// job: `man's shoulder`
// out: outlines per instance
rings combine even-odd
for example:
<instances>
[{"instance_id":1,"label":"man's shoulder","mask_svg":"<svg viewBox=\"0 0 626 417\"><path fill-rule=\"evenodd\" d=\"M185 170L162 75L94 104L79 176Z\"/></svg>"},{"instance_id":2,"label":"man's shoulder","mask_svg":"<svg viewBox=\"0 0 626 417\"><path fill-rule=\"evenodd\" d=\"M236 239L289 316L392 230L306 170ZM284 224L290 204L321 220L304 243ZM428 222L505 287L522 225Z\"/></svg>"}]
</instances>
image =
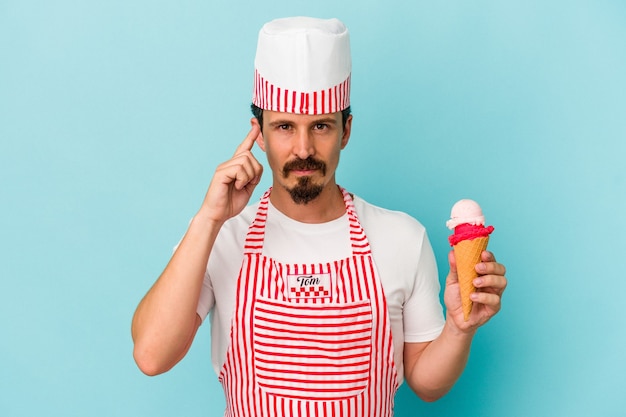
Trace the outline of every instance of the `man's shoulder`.
<instances>
[{"instance_id":1,"label":"man's shoulder","mask_svg":"<svg viewBox=\"0 0 626 417\"><path fill-rule=\"evenodd\" d=\"M355 196L353 200L359 220L368 238L376 262L386 278L390 277L390 271L395 271L392 275L398 273L400 268L405 279L412 279L416 270L420 264L419 260L425 245L429 245L426 229L417 219L405 212L385 208L369 203L361 198Z\"/></svg>"},{"instance_id":2,"label":"man's shoulder","mask_svg":"<svg viewBox=\"0 0 626 417\"><path fill-rule=\"evenodd\" d=\"M358 196L354 196L353 200L356 211L360 221L365 230L370 229L376 230L382 228L386 230L392 230L397 233L407 233L422 236L426 231L424 226L415 218L407 213L378 206L370 203Z\"/></svg>"}]
</instances>

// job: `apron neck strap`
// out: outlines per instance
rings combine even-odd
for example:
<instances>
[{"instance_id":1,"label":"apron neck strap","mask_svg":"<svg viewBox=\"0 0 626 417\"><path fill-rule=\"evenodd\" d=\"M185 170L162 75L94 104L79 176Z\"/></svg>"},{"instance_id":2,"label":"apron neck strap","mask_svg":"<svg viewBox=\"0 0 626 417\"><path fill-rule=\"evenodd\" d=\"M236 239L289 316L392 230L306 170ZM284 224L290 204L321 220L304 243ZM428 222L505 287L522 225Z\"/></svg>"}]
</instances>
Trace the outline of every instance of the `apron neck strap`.
<instances>
[{"instance_id":1,"label":"apron neck strap","mask_svg":"<svg viewBox=\"0 0 626 417\"><path fill-rule=\"evenodd\" d=\"M272 188L270 187L261 197L254 221L249 226L244 248L244 254L261 254L263 249L265 229L267 217L270 196ZM366 255L371 253L370 246L364 231L358 219L354 205L354 202L351 194L347 192L344 188L339 186L339 188L342 193L349 222L351 243L353 255Z\"/></svg>"}]
</instances>

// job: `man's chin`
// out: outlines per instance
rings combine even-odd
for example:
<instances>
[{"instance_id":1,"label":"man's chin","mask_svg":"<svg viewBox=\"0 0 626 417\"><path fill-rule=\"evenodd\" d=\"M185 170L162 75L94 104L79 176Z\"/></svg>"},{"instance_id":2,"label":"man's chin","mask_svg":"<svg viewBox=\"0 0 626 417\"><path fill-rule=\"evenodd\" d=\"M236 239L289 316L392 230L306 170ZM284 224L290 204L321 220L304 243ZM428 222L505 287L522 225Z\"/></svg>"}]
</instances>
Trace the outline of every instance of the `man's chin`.
<instances>
[{"instance_id":1,"label":"man's chin","mask_svg":"<svg viewBox=\"0 0 626 417\"><path fill-rule=\"evenodd\" d=\"M306 177L300 179L298 184L290 188L286 188L290 195L293 201L297 204L301 204L305 205L307 204L319 196L323 190L323 185L317 184L312 183L310 177Z\"/></svg>"}]
</instances>

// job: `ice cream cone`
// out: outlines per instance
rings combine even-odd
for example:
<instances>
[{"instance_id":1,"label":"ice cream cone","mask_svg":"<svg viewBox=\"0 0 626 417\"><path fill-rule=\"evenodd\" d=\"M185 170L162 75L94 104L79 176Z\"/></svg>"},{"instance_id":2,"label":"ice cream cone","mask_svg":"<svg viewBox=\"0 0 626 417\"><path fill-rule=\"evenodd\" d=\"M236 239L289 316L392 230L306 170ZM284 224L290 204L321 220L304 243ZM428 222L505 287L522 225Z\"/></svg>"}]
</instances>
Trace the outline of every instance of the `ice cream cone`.
<instances>
[{"instance_id":1,"label":"ice cream cone","mask_svg":"<svg viewBox=\"0 0 626 417\"><path fill-rule=\"evenodd\" d=\"M481 254L486 248L489 240L489 236L479 237L469 240L463 240L457 243L453 246L456 262L459 283L464 317L465 321L468 321L473 304L470 298L471 293L477 291L472 282L478 275L475 270L475 265L481 262Z\"/></svg>"}]
</instances>

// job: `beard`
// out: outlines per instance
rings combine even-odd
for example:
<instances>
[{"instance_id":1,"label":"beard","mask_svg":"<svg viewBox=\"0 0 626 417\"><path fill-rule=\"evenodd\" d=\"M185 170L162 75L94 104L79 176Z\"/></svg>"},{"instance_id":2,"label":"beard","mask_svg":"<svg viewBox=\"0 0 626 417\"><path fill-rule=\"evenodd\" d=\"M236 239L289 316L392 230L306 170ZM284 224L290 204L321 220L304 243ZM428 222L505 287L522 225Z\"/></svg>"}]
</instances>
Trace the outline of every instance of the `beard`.
<instances>
[{"instance_id":1,"label":"beard","mask_svg":"<svg viewBox=\"0 0 626 417\"><path fill-rule=\"evenodd\" d=\"M285 187L292 199L297 204L303 204L305 205L319 196L323 190L323 185L319 184L315 184L310 176L298 177L298 183L292 188ZM285 164L282 171L284 179L288 177L290 171L295 170L319 170L324 177L326 173L326 164L322 161L309 157L306 159L296 159Z\"/></svg>"},{"instance_id":2,"label":"beard","mask_svg":"<svg viewBox=\"0 0 626 417\"><path fill-rule=\"evenodd\" d=\"M312 178L307 176L298 178L298 183L294 187L288 188L286 186L286 189L289 193L293 201L297 204L301 204L305 205L320 195L323 190L323 186L321 184L317 184L313 183Z\"/></svg>"}]
</instances>

